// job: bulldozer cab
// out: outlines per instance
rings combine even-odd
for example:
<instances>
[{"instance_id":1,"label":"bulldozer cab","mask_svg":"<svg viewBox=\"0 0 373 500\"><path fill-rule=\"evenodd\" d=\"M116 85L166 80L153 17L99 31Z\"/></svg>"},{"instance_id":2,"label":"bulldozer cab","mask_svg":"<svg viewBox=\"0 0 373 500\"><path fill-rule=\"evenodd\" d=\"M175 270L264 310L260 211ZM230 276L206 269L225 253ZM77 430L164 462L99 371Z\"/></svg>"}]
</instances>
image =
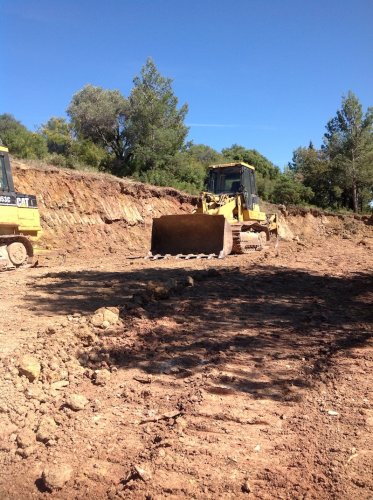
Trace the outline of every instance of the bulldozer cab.
<instances>
[{"instance_id":1,"label":"bulldozer cab","mask_svg":"<svg viewBox=\"0 0 373 500\"><path fill-rule=\"evenodd\" d=\"M11 172L9 159L8 152L7 148L0 146L0 191L5 192L14 192L14 187Z\"/></svg>"},{"instance_id":2,"label":"bulldozer cab","mask_svg":"<svg viewBox=\"0 0 373 500\"><path fill-rule=\"evenodd\" d=\"M227 194L234 195L242 193L247 209L251 210L253 208L253 204L258 202L255 178L255 172L254 167L242 162L211 166L209 171L208 182L208 192L218 195L223 194Z\"/></svg>"}]
</instances>

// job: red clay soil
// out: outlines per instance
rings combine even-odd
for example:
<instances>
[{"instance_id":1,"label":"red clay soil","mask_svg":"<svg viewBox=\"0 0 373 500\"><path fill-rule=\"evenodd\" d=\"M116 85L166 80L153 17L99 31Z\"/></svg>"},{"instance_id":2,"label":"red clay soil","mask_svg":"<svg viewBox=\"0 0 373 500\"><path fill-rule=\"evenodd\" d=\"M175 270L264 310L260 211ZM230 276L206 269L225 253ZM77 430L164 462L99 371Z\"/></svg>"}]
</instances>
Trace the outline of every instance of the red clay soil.
<instances>
[{"instance_id":1,"label":"red clay soil","mask_svg":"<svg viewBox=\"0 0 373 500\"><path fill-rule=\"evenodd\" d=\"M38 194L44 232L43 246L55 250L34 268L0 274L0 498L9 499L163 499L194 498L373 499L373 423L372 258L373 238L371 220L296 209L282 215L280 246L243 256L231 256L223 260L153 261L132 258L148 252L152 216L190 212L192 199L173 190L154 188L103 176L14 165L18 191Z\"/></svg>"},{"instance_id":2,"label":"red clay soil","mask_svg":"<svg viewBox=\"0 0 373 500\"><path fill-rule=\"evenodd\" d=\"M124 252L128 255L141 255L149 246L152 218L165 214L191 212L193 199L191 196L171 188L161 188L105 174L82 172L71 170L62 170L55 167L37 167L12 160L15 188L20 192L37 195L43 230L43 239L40 246L53 250L63 258L73 255L88 257L97 257Z\"/></svg>"},{"instance_id":3,"label":"red clay soil","mask_svg":"<svg viewBox=\"0 0 373 500\"><path fill-rule=\"evenodd\" d=\"M373 497L372 305L372 263L371 238L329 236L307 241L282 242L277 250L212 261L157 261L129 260L117 253L99 261L68 258L63 265L51 262L48 267L5 273L1 277L2 347L0 393L0 497L9 499L32 498L137 498L150 499L173 498L314 498L367 499ZM23 354L27 353L40 363L40 375L32 382L19 372ZM101 324L91 316L98 307L114 307L111 315L120 315L118 322Z\"/></svg>"}]
</instances>

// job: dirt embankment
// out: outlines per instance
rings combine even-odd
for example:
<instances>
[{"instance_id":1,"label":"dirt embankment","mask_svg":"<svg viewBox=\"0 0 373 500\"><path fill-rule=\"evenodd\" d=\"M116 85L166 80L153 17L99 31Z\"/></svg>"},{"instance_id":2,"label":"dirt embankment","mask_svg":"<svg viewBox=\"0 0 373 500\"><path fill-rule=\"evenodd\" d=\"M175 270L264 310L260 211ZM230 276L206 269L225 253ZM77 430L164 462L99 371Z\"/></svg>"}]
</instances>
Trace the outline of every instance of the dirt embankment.
<instances>
[{"instance_id":1,"label":"dirt embankment","mask_svg":"<svg viewBox=\"0 0 373 500\"><path fill-rule=\"evenodd\" d=\"M280 234L285 240L298 239L311 243L315 240L335 236L347 239L366 238L370 238L372 234L373 217L368 215L348 215L336 214L316 209L311 209L296 207L290 207L286 208L281 205L278 209L281 227Z\"/></svg>"},{"instance_id":2,"label":"dirt embankment","mask_svg":"<svg viewBox=\"0 0 373 500\"><path fill-rule=\"evenodd\" d=\"M89 255L95 256L119 252L127 254L144 255L149 248L152 218L167 214L189 213L196 198L171 188L161 188L114 177L110 175L71 171L50 167L40 168L29 166L14 159L13 164L15 184L18 191L37 195L40 209L44 233L43 240L44 244L64 254ZM267 204L263 204L265 210L278 212L280 220L280 237L287 241L295 239L309 242L320 238L336 235L346 238L355 237L363 238L369 234L369 217L333 215L314 210L308 210L295 207L287 209Z\"/></svg>"},{"instance_id":3,"label":"dirt embankment","mask_svg":"<svg viewBox=\"0 0 373 500\"><path fill-rule=\"evenodd\" d=\"M143 254L149 246L150 227L153 218L165 214L190 212L192 197L171 188L161 188L114 177L110 175L79 172L58 169L53 167L39 168L28 166L13 160L14 181L18 191L37 195L44 233L43 242L54 249L68 253L89 251L92 255L120 251L137 254Z\"/></svg>"}]
</instances>

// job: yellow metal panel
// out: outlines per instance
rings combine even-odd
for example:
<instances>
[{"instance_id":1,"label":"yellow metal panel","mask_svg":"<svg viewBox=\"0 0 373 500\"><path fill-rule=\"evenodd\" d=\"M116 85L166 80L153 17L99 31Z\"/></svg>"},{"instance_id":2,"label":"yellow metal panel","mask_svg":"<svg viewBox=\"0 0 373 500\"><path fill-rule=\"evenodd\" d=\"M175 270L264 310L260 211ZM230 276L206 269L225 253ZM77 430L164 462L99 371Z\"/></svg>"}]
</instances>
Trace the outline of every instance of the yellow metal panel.
<instances>
[{"instance_id":1,"label":"yellow metal panel","mask_svg":"<svg viewBox=\"0 0 373 500\"><path fill-rule=\"evenodd\" d=\"M18 225L17 207L13 206L0 206L0 227L2 223L8 224L11 223L15 225Z\"/></svg>"},{"instance_id":2,"label":"yellow metal panel","mask_svg":"<svg viewBox=\"0 0 373 500\"><path fill-rule=\"evenodd\" d=\"M38 211L35 209L27 208L23 208L17 207L17 211L18 219L20 219L22 222L27 224L26 220L27 221L31 221L35 220L35 213Z\"/></svg>"},{"instance_id":3,"label":"yellow metal panel","mask_svg":"<svg viewBox=\"0 0 373 500\"><path fill-rule=\"evenodd\" d=\"M266 221L266 215L265 213L260 211L261 210L244 210L243 213L243 217L244 221Z\"/></svg>"},{"instance_id":4,"label":"yellow metal panel","mask_svg":"<svg viewBox=\"0 0 373 500\"><path fill-rule=\"evenodd\" d=\"M207 210L207 214L212 215L224 215L225 218L229 219L233 218L233 211L235 208L236 203L234 199L232 199L225 204L216 208L208 208Z\"/></svg>"},{"instance_id":5,"label":"yellow metal panel","mask_svg":"<svg viewBox=\"0 0 373 500\"><path fill-rule=\"evenodd\" d=\"M40 217L38 209L34 208L20 208L13 206L0 206L0 234L15 234L26 233L35 238L40 237L41 233Z\"/></svg>"},{"instance_id":6,"label":"yellow metal panel","mask_svg":"<svg viewBox=\"0 0 373 500\"><path fill-rule=\"evenodd\" d=\"M266 215L264 212L252 210L250 210L248 211L250 219L251 220L265 221L266 219Z\"/></svg>"}]
</instances>

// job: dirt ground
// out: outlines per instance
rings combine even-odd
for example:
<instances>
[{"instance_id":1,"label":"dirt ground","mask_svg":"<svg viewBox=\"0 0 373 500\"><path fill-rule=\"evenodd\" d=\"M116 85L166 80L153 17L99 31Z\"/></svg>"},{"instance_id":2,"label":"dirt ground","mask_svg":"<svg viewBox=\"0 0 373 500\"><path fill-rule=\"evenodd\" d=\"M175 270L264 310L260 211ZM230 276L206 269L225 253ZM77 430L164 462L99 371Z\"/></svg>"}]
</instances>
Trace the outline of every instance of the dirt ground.
<instances>
[{"instance_id":1,"label":"dirt ground","mask_svg":"<svg viewBox=\"0 0 373 500\"><path fill-rule=\"evenodd\" d=\"M86 255L84 259L51 260L46 267L3 273L0 278L1 347L0 364L0 497L9 499L48 498L137 498L141 499L182 498L304 498L373 499L373 431L372 239L332 237L280 243L279 249L221 260L146 261L113 254L99 260ZM34 376L21 367L26 353L36 369ZM94 311L111 306L106 320Z\"/></svg>"}]
</instances>

